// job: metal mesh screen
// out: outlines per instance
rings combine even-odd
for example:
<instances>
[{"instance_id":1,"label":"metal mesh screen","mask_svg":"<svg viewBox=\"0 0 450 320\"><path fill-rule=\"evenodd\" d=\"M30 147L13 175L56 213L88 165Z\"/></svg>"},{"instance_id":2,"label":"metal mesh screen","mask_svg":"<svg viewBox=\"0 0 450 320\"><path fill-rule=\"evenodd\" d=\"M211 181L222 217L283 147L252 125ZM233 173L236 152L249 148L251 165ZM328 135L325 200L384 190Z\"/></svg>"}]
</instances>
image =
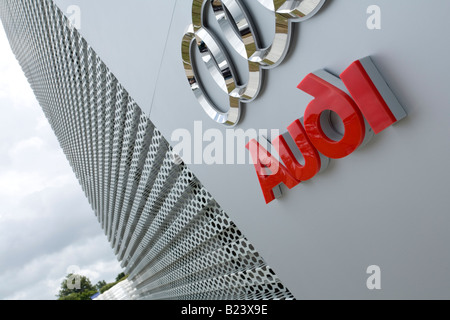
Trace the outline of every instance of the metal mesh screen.
<instances>
[{"instance_id":1,"label":"metal mesh screen","mask_svg":"<svg viewBox=\"0 0 450 320\"><path fill-rule=\"evenodd\" d=\"M174 161L170 146L158 130L141 110L76 29L71 28L66 18L51 0L0 0L1 18L13 50L23 69L39 102L99 221L119 260L129 275L128 279L133 287L133 299L293 299L292 295L241 232L187 167Z\"/></svg>"},{"instance_id":2,"label":"metal mesh screen","mask_svg":"<svg viewBox=\"0 0 450 320\"><path fill-rule=\"evenodd\" d=\"M101 294L93 299L94 300L132 300L132 298L134 294L134 290L130 282L126 279L125 279L112 287L112 288Z\"/></svg>"}]
</instances>

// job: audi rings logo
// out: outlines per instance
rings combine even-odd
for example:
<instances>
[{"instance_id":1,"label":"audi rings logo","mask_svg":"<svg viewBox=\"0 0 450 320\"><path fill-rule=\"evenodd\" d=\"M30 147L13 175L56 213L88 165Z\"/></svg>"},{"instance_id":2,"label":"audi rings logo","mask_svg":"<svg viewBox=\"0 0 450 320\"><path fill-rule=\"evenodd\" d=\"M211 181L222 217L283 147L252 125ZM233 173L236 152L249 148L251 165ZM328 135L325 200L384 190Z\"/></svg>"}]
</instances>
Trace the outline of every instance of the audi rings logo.
<instances>
[{"instance_id":1,"label":"audi rings logo","mask_svg":"<svg viewBox=\"0 0 450 320\"><path fill-rule=\"evenodd\" d=\"M184 67L190 86L198 101L210 118L219 123L229 126L235 126L239 121L241 103L252 101L257 97L262 85L262 70L273 68L279 65L288 52L291 35L291 23L303 21L315 15L326 1L324 0L256 0L263 6L273 13L275 21L275 29L273 41L267 48L263 48L260 43L255 26L244 4L239 0L193 0L192 11L192 22L182 40L182 56ZM224 46L204 25L207 6L211 6L218 23L226 39L236 52L248 62L248 80L246 84L240 83L236 75L235 69ZM229 96L229 105L219 108L212 100L206 91L200 79L192 56L194 44L196 45L202 59L215 82ZM225 113L220 110L229 109Z\"/></svg>"}]
</instances>

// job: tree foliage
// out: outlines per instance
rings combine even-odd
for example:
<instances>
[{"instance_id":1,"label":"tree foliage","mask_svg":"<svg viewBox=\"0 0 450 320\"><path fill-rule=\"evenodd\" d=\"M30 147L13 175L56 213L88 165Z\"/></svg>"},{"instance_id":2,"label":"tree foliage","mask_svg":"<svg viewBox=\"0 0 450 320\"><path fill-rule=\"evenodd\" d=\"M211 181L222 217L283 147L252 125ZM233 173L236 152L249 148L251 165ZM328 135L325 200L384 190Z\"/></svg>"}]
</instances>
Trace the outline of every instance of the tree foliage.
<instances>
[{"instance_id":1,"label":"tree foliage","mask_svg":"<svg viewBox=\"0 0 450 320\"><path fill-rule=\"evenodd\" d=\"M125 273L123 272L121 273L119 273L116 278L116 280L115 278L116 282L119 282L125 279L122 278L126 277Z\"/></svg>"},{"instance_id":2,"label":"tree foliage","mask_svg":"<svg viewBox=\"0 0 450 320\"><path fill-rule=\"evenodd\" d=\"M68 274L61 284L61 288L57 296L59 300L89 300L91 296L97 292L97 290L92 284L89 278L82 275Z\"/></svg>"},{"instance_id":3,"label":"tree foliage","mask_svg":"<svg viewBox=\"0 0 450 320\"><path fill-rule=\"evenodd\" d=\"M103 293L121 281L122 281L128 277L123 273L118 274L115 282L108 283L104 280L99 281L94 287L89 278L81 275L68 274L61 284L61 287L57 296L58 300L90 300L92 296L99 292L99 293Z\"/></svg>"},{"instance_id":4,"label":"tree foliage","mask_svg":"<svg viewBox=\"0 0 450 320\"><path fill-rule=\"evenodd\" d=\"M104 293L106 291L110 289L114 286L120 282L124 280L129 276L127 274L126 276L123 272L119 274L118 274L115 282L109 283L104 286L100 289L100 293Z\"/></svg>"},{"instance_id":5,"label":"tree foliage","mask_svg":"<svg viewBox=\"0 0 450 320\"><path fill-rule=\"evenodd\" d=\"M95 286L95 288L99 291L105 286L107 285L107 282L104 280L102 280L98 282Z\"/></svg>"}]
</instances>

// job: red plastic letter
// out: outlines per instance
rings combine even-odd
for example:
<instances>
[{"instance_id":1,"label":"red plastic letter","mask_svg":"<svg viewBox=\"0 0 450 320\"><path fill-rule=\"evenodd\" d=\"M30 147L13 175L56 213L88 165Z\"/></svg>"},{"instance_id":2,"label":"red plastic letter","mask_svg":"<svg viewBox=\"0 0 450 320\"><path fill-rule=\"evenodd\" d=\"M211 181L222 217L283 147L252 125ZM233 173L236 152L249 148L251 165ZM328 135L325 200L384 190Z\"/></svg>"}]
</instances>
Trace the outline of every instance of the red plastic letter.
<instances>
[{"instance_id":1,"label":"red plastic letter","mask_svg":"<svg viewBox=\"0 0 450 320\"><path fill-rule=\"evenodd\" d=\"M305 129L311 141L319 152L330 158L337 159L345 157L352 153L360 146L364 139L365 135L365 128L364 119L360 111L354 101L343 91L314 74L310 74L299 84L298 88L316 98L308 104L304 117ZM344 123L345 131L343 138L339 141L335 141L326 136L321 127L320 117L322 113L327 110L335 111L340 117Z\"/></svg>"},{"instance_id":2,"label":"red plastic letter","mask_svg":"<svg viewBox=\"0 0 450 320\"><path fill-rule=\"evenodd\" d=\"M267 204L276 199L273 189L283 183L290 189L294 187L300 183L300 181L296 180L283 165L278 162L272 155L255 140L253 139L247 144L246 148L250 151L263 194ZM271 174L266 173L266 168L270 170Z\"/></svg>"},{"instance_id":3,"label":"red plastic letter","mask_svg":"<svg viewBox=\"0 0 450 320\"><path fill-rule=\"evenodd\" d=\"M317 151L310 141L300 121L301 120L296 120L288 127L288 131L303 156L305 164L303 166L298 162L291 149L282 135L274 139L272 143L279 151L280 157L292 175L299 181L305 181L312 178L320 171L321 165L320 157Z\"/></svg>"},{"instance_id":4,"label":"red plastic letter","mask_svg":"<svg viewBox=\"0 0 450 320\"><path fill-rule=\"evenodd\" d=\"M374 65L370 57L366 57L351 64L340 76L351 95L357 104L373 130L377 134L401 119L406 116L406 113Z\"/></svg>"}]
</instances>

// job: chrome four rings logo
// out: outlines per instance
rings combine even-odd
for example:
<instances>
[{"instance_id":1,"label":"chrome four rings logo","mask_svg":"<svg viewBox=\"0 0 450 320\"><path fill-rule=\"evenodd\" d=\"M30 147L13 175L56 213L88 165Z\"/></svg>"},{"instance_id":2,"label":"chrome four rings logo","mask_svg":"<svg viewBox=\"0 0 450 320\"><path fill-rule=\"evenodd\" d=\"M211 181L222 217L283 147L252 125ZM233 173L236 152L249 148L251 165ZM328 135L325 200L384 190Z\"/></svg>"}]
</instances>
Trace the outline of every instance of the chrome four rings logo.
<instances>
[{"instance_id":1,"label":"chrome four rings logo","mask_svg":"<svg viewBox=\"0 0 450 320\"><path fill-rule=\"evenodd\" d=\"M275 21L275 35L271 45L264 49L260 43L255 26L243 3L237 0L193 0L192 13L192 22L183 38L182 45L182 55L185 72L192 90L204 110L214 121L229 126L233 126L239 123L241 102L251 102L257 97L262 85L262 69L273 68L280 64L288 51L291 35L291 23L303 21L315 15L326 1L324 0L256 0L262 5L273 12ZM248 62L249 81L245 84L240 83L236 75L235 68L224 47L209 30L204 27L207 7L210 6L227 40L238 54ZM212 100L206 91L197 73L192 54L192 47L195 43L202 59L215 82L229 97L229 105L219 107ZM227 108L227 112L219 111Z\"/></svg>"}]
</instances>

